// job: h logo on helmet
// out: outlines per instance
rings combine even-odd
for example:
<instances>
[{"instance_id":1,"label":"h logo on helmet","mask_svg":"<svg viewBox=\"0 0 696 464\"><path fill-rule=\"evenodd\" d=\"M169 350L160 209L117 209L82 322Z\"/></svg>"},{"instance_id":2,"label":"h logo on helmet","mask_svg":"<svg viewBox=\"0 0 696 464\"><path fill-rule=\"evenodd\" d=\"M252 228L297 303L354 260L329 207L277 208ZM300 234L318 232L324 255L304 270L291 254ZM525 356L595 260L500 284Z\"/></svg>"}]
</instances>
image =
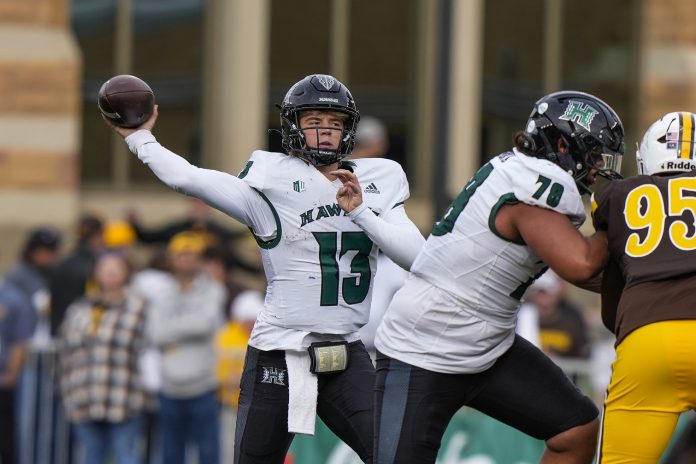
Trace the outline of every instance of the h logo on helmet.
<instances>
[{"instance_id":1,"label":"h logo on helmet","mask_svg":"<svg viewBox=\"0 0 696 464\"><path fill-rule=\"evenodd\" d=\"M335 79L331 76L327 75L317 75L317 79L326 89L327 90L331 90L335 83Z\"/></svg>"},{"instance_id":2,"label":"h logo on helmet","mask_svg":"<svg viewBox=\"0 0 696 464\"><path fill-rule=\"evenodd\" d=\"M576 122L588 131L590 131L590 126L594 118L599 112L588 104L584 104L581 102L571 100L565 110L564 114L559 117L560 120L572 121Z\"/></svg>"}]
</instances>

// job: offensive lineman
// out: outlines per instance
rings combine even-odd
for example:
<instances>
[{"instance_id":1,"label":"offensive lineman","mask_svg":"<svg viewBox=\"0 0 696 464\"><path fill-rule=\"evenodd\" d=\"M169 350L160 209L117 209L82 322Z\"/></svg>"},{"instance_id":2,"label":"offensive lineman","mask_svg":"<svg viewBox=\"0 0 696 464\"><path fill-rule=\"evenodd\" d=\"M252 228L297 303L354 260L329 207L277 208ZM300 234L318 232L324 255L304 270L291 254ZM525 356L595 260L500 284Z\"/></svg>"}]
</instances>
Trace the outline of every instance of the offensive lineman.
<instances>
[{"instance_id":1,"label":"offensive lineman","mask_svg":"<svg viewBox=\"0 0 696 464\"><path fill-rule=\"evenodd\" d=\"M597 409L547 356L514 332L520 300L527 287L549 266L567 281L580 282L597 275L607 258L605 233L585 238L577 229L586 219L579 189L586 192L598 174L614 179L623 151L623 128L616 112L596 97L580 92L564 91L548 95L536 102L524 132L515 135L515 148L492 159L478 170L451 205L444 218L433 225L432 232L412 266L410 278L396 294L376 334L377 370L375 414L375 461L380 464L403 463L434 463L444 430L454 413L465 404L547 443L541 462L591 463L597 432Z\"/></svg>"},{"instance_id":2,"label":"offensive lineman","mask_svg":"<svg viewBox=\"0 0 696 464\"><path fill-rule=\"evenodd\" d=\"M410 194L404 170L395 162L383 159L342 160L351 153L359 114L350 91L333 76L317 74L305 77L289 89L280 108L283 147L287 154L255 150L243 171L236 177L226 173L198 168L161 146L151 133L158 113L136 131L111 126L124 137L130 149L165 183L177 191L199 198L250 227L261 250L268 284L265 304L251 334L242 380L235 441L235 463L282 463L295 433L313 433L316 414L366 462L372 462L374 367L356 332L368 319L378 249L407 270L425 240L405 212L403 204Z\"/></svg>"},{"instance_id":3,"label":"offensive lineman","mask_svg":"<svg viewBox=\"0 0 696 464\"><path fill-rule=\"evenodd\" d=\"M593 197L593 221L596 229L608 232L610 265L604 275L602 294L602 316L604 323L616 336L616 359L612 366L612 375L605 402L597 463L657 463L669 443L681 413L696 408L696 345L693 340L696 329L696 296L693 291L696 281L694 222L696 215L696 145L694 138L696 115L689 112L671 112L654 122L646 132L636 154L639 176L611 183Z\"/></svg>"}]
</instances>

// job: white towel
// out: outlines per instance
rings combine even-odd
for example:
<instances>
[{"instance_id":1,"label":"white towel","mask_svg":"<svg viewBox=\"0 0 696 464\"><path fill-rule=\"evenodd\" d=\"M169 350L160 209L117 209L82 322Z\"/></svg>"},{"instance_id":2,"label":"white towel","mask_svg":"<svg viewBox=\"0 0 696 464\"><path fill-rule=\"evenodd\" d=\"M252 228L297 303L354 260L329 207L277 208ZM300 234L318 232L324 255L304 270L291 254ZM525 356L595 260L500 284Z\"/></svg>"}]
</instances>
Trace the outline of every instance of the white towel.
<instances>
[{"instance_id":1,"label":"white towel","mask_svg":"<svg viewBox=\"0 0 696 464\"><path fill-rule=\"evenodd\" d=\"M287 350L285 356L288 372L289 397L288 408L288 431L292 433L298 433L314 435L318 392L318 381L317 376L309 371L310 365L309 353L305 351L300 352Z\"/></svg>"}]
</instances>

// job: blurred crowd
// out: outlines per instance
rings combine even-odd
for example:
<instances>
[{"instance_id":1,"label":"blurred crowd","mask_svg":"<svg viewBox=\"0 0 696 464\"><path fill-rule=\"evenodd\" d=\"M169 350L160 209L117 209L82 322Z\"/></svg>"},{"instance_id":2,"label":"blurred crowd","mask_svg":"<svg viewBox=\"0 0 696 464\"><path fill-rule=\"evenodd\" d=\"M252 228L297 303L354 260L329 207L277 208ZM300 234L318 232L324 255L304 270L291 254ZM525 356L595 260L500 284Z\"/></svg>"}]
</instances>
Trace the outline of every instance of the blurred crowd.
<instances>
[{"instance_id":1,"label":"blurred crowd","mask_svg":"<svg viewBox=\"0 0 696 464\"><path fill-rule=\"evenodd\" d=\"M89 212L80 217L72 233L63 233L52 226L41 226L29 231L16 263L1 263L10 268L0 280L0 460L3 464L44 462L127 463L153 462L182 463L193 449L199 463L231 462L236 404L247 341L257 315L263 305L265 282L259 254L249 258L249 236L215 221L207 205L192 199L188 216L159 227L143 224L135 212L129 212L125 219L111 220Z\"/></svg>"}]
</instances>

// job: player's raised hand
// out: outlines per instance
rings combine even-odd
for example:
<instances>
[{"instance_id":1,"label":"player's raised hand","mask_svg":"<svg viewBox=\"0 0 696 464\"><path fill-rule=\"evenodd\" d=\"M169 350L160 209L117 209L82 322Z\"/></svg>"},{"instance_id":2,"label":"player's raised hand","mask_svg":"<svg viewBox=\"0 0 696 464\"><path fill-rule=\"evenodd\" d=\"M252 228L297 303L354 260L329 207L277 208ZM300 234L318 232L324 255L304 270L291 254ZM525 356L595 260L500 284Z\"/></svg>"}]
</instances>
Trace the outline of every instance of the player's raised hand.
<instances>
[{"instance_id":1,"label":"player's raised hand","mask_svg":"<svg viewBox=\"0 0 696 464\"><path fill-rule=\"evenodd\" d=\"M344 184L338 189L336 196L339 205L344 211L348 213L362 204L362 190L356 175L347 169L338 169L329 173L335 176Z\"/></svg>"},{"instance_id":2,"label":"player's raised hand","mask_svg":"<svg viewBox=\"0 0 696 464\"><path fill-rule=\"evenodd\" d=\"M148 120L141 125L137 127L131 128L122 127L118 126L102 114L102 118L106 123L110 127L119 134L125 138L138 130L143 129L151 131L155 125L158 115L158 105L154 105L152 114Z\"/></svg>"}]
</instances>

